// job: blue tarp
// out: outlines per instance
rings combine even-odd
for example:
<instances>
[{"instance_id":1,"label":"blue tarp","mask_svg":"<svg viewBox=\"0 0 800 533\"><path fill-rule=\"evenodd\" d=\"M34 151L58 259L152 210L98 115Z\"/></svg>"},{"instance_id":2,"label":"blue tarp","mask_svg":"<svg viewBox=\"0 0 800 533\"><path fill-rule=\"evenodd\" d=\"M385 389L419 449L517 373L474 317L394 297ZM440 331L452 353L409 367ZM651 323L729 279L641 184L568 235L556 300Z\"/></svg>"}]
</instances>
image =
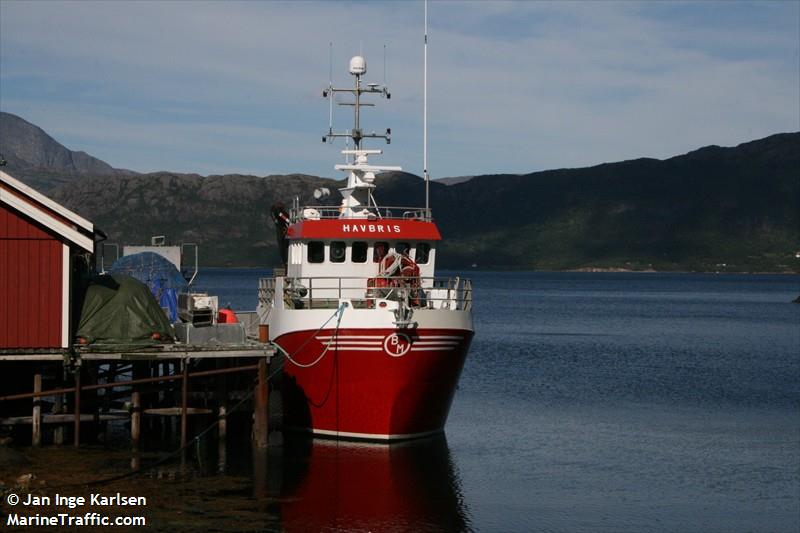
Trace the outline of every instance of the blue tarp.
<instances>
[{"instance_id":1,"label":"blue tarp","mask_svg":"<svg viewBox=\"0 0 800 533\"><path fill-rule=\"evenodd\" d=\"M173 322L178 321L177 306L177 296L179 292L185 292L188 286L187 282L175 266L168 260L162 256L153 252L143 252L119 258L108 271L112 273L126 274L146 284L162 308L168 309L168 317Z\"/></svg>"}]
</instances>

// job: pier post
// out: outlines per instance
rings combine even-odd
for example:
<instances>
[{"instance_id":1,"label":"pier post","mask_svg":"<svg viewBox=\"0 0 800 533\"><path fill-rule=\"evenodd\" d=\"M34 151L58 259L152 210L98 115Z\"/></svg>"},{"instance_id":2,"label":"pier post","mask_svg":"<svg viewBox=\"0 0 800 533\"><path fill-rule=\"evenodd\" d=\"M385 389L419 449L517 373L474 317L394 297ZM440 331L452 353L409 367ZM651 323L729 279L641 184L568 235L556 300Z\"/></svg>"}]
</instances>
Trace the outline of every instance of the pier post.
<instances>
[{"instance_id":1,"label":"pier post","mask_svg":"<svg viewBox=\"0 0 800 533\"><path fill-rule=\"evenodd\" d=\"M53 438L54 444L59 446L64 444L64 428L63 424L59 424L54 428ZM63 394L59 394L55 397L55 401L52 410L53 414L62 414L63 410Z\"/></svg>"},{"instance_id":2,"label":"pier post","mask_svg":"<svg viewBox=\"0 0 800 533\"><path fill-rule=\"evenodd\" d=\"M188 393L188 376L189 360L188 357L183 360L182 393L181 404L181 448L185 447L187 442L187 432L188 428L187 425L188 419L187 415Z\"/></svg>"},{"instance_id":3,"label":"pier post","mask_svg":"<svg viewBox=\"0 0 800 533\"><path fill-rule=\"evenodd\" d=\"M141 432L141 401L140 394L137 390L132 393L131 431L132 447L134 452L139 451L139 447Z\"/></svg>"},{"instance_id":4,"label":"pier post","mask_svg":"<svg viewBox=\"0 0 800 533\"><path fill-rule=\"evenodd\" d=\"M253 443L255 447L264 448L268 447L268 396L267 365L266 358L260 358L258 362L258 378L254 395L253 432Z\"/></svg>"},{"instance_id":5,"label":"pier post","mask_svg":"<svg viewBox=\"0 0 800 533\"><path fill-rule=\"evenodd\" d=\"M268 470L269 456L267 452L253 448L252 453L252 459L253 497L258 501L260 510L266 511L266 505L269 494L268 488L269 482Z\"/></svg>"},{"instance_id":6,"label":"pier post","mask_svg":"<svg viewBox=\"0 0 800 533\"><path fill-rule=\"evenodd\" d=\"M146 361L133 361L131 364L131 375L134 380L140 379L144 379L158 376L158 372L152 373L148 367ZM140 413L144 412L147 408L152 406L154 393L157 401L159 392L153 393L141 392L141 390L137 390L139 393ZM143 429L146 431L155 429L157 423L154 419L159 417L152 417L144 419L140 418L140 435L142 429L141 424L147 426ZM147 391L147 386L142 389ZM130 400L133 402L133 398Z\"/></svg>"},{"instance_id":7,"label":"pier post","mask_svg":"<svg viewBox=\"0 0 800 533\"><path fill-rule=\"evenodd\" d=\"M226 467L227 449L227 377L223 375L216 380L216 396L218 408L218 471L224 474ZM216 367L219 371L227 366L224 360L216 359Z\"/></svg>"},{"instance_id":8,"label":"pier post","mask_svg":"<svg viewBox=\"0 0 800 533\"><path fill-rule=\"evenodd\" d=\"M227 414L226 407L224 404L219 406L218 421L218 470L220 473L224 473L226 468L226 450L227 444L226 440L227 436Z\"/></svg>"},{"instance_id":9,"label":"pier post","mask_svg":"<svg viewBox=\"0 0 800 533\"><path fill-rule=\"evenodd\" d=\"M80 438L80 432L81 412L80 408L81 390L81 370L79 366L75 372L74 381L75 379L74 406L74 446L79 448Z\"/></svg>"},{"instance_id":10,"label":"pier post","mask_svg":"<svg viewBox=\"0 0 800 533\"><path fill-rule=\"evenodd\" d=\"M41 446L41 398L36 396L33 400L32 423L32 446L37 447ZM36 373L34 376L33 391L35 393L41 392L42 388L42 378L41 373Z\"/></svg>"}]
</instances>

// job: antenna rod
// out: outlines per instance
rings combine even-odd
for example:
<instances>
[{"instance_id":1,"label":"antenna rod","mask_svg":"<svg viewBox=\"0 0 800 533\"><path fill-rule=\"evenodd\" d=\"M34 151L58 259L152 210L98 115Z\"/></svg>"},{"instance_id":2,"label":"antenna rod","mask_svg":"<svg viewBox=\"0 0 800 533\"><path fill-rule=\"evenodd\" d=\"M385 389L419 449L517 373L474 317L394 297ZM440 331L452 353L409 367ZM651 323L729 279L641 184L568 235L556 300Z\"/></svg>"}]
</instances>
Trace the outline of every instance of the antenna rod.
<instances>
[{"instance_id":1,"label":"antenna rod","mask_svg":"<svg viewBox=\"0 0 800 533\"><path fill-rule=\"evenodd\" d=\"M329 44L329 90L328 94L329 98L329 133L332 133L333 105L333 92L332 75L333 45L332 40Z\"/></svg>"},{"instance_id":2,"label":"antenna rod","mask_svg":"<svg viewBox=\"0 0 800 533\"><path fill-rule=\"evenodd\" d=\"M427 0L424 0L424 53L423 92L423 171L425 183L425 204L426 216L430 218L429 205L429 180L427 154L428 145L427 116L427 46L428 42L427 31Z\"/></svg>"}]
</instances>

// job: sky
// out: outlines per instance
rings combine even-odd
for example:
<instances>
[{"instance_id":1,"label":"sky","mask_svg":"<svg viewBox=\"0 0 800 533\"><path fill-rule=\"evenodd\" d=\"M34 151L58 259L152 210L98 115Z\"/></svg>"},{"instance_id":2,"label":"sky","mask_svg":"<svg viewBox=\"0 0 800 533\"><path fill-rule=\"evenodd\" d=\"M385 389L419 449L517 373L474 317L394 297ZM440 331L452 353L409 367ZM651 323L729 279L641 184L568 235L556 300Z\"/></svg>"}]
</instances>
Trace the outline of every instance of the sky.
<instances>
[{"instance_id":1,"label":"sky","mask_svg":"<svg viewBox=\"0 0 800 533\"><path fill-rule=\"evenodd\" d=\"M422 174L423 8L422 1L222 2L0 1L0 108L38 125L71 150L84 150L116 167L145 172L162 170L208 174L244 173L261 176L296 172L339 178L332 165L342 162L343 141L324 145L320 138L328 130L329 106L321 94L333 72L334 86L349 87L353 80L346 70L351 55L364 54L369 68L365 80L388 85L392 99L371 98L377 107L364 109L362 124L366 131L392 129L392 144L374 142L366 147L385 150L370 162L402 166L405 171ZM429 172L433 178L571 168L641 157L668 158L711 144L731 146L781 132L800 131L800 1L624 1L430 1L428 7ZM351 107L335 106L334 130L352 127Z\"/></svg>"}]
</instances>

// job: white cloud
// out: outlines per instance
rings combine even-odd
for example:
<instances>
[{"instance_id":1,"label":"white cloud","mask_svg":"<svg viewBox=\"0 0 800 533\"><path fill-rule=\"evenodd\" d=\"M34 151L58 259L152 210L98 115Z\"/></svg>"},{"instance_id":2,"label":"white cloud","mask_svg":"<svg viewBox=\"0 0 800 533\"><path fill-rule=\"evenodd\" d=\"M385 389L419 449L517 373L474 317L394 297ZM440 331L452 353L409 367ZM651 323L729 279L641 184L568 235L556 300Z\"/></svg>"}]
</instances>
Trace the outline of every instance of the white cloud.
<instances>
[{"instance_id":1,"label":"white cloud","mask_svg":"<svg viewBox=\"0 0 800 533\"><path fill-rule=\"evenodd\" d=\"M205 171L302 172L332 175L336 152L318 142L327 125L327 104L318 96L328 77L328 42L334 41L334 80L338 86L351 83L344 71L349 56L363 49L369 61L371 80L383 81L382 46L388 44L388 80L394 98L366 111L367 128L393 127L394 139L383 159L419 173L421 144L421 5L413 2L334 3L224 2L1 2L0 7L0 107L35 122L74 149L84 149L114 165L133 168ZM431 167L437 176L498 172L523 172L553 167L578 166L641 156L667 157L708 144L735 144L777 132L800 129L799 6L775 2L752 5L753 17L722 16L732 5L720 2L659 5L633 3L565 2L431 2L430 59ZM338 127L348 127L345 113L337 112Z\"/></svg>"}]
</instances>

